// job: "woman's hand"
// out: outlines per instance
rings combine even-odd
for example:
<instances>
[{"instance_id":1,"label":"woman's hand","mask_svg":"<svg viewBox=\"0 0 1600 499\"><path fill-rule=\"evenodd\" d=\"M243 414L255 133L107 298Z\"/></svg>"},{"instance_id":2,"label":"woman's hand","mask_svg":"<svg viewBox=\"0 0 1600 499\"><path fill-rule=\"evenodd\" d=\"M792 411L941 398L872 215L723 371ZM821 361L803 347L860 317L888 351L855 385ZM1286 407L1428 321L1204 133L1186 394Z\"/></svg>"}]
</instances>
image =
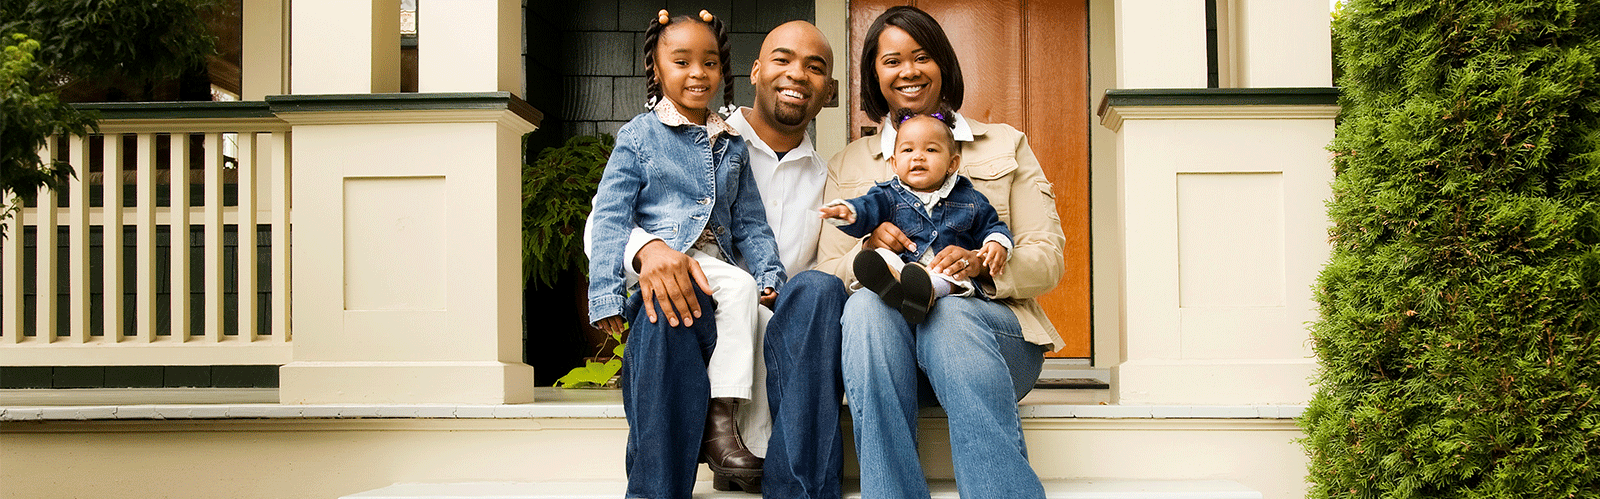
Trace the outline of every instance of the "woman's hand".
<instances>
[{"instance_id":1,"label":"woman's hand","mask_svg":"<svg viewBox=\"0 0 1600 499\"><path fill-rule=\"evenodd\" d=\"M930 270L958 278L971 278L983 275L987 269L979 252L965 249L952 245L946 247L935 256L931 263Z\"/></svg>"},{"instance_id":2,"label":"woman's hand","mask_svg":"<svg viewBox=\"0 0 1600 499\"><path fill-rule=\"evenodd\" d=\"M862 250L870 250L878 248L885 248L897 253L905 251L916 251L916 245L896 226L889 222L883 222L867 238L862 241Z\"/></svg>"}]
</instances>

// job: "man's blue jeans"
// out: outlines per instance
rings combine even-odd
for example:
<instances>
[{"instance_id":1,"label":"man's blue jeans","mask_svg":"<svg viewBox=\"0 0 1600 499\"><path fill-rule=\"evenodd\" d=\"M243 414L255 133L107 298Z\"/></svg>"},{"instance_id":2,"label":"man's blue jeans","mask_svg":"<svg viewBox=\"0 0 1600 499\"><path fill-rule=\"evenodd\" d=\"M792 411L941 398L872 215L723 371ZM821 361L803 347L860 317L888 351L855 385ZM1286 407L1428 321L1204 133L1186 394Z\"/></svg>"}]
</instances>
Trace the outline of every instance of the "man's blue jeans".
<instances>
[{"instance_id":1,"label":"man's blue jeans","mask_svg":"<svg viewBox=\"0 0 1600 499\"><path fill-rule=\"evenodd\" d=\"M837 277L818 271L805 271L791 278L784 287L765 332L764 349L768 398L774 421L765 459L762 485L763 497L778 499L836 499L841 497L842 439L839 417L842 388L840 365L841 316L847 295L844 285Z\"/></svg>"},{"instance_id":2,"label":"man's blue jeans","mask_svg":"<svg viewBox=\"0 0 1600 499\"><path fill-rule=\"evenodd\" d=\"M1024 340L1016 317L1007 306L978 298L948 297L939 299L924 323L914 327L872 292L856 292L845 303L843 319L842 368L860 466L862 495L873 499L926 498L930 495L917 452L916 432L919 406L932 404L925 392L928 386L947 415L958 494L964 498L1043 498L1042 484L1028 462L1016 402L1030 390L1043 365L1043 349Z\"/></svg>"},{"instance_id":3,"label":"man's blue jeans","mask_svg":"<svg viewBox=\"0 0 1600 499\"><path fill-rule=\"evenodd\" d=\"M768 445L762 488L764 497L837 499L841 497L842 441L839 418L842 389L840 369L840 319L847 294L841 280L824 272L806 271L792 278L783 288L765 334L768 396L774 420L773 433ZM704 314L691 326L670 327L665 320L652 324L633 298L627 313L633 317L622 377L624 406L629 428L626 460L629 498L689 498L693 488L710 389L705 367L716 338L712 301L707 294L696 292Z\"/></svg>"},{"instance_id":4,"label":"man's blue jeans","mask_svg":"<svg viewBox=\"0 0 1600 499\"><path fill-rule=\"evenodd\" d=\"M716 340L712 298L697 288L696 294L703 312L702 317L691 326L670 327L656 304L659 322L651 323L636 294L625 309L625 316L632 316L621 381L625 413L629 428L625 462L628 479L626 498L690 499L694 485L710 394L706 365Z\"/></svg>"}]
</instances>

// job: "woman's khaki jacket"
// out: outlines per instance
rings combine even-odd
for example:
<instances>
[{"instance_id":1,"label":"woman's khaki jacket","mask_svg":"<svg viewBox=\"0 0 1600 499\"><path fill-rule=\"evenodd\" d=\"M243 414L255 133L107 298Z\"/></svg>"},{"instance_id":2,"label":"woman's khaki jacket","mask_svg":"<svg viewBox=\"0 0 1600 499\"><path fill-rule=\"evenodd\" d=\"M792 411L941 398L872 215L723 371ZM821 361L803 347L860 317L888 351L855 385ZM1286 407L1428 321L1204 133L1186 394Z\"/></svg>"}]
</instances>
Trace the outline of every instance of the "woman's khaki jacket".
<instances>
[{"instance_id":1,"label":"woman's khaki jacket","mask_svg":"<svg viewBox=\"0 0 1600 499\"><path fill-rule=\"evenodd\" d=\"M1014 247L1003 275L983 285L996 302L1005 304L1016 314L1026 341L1056 349L1064 343L1035 298L1056 287L1065 271L1064 250L1065 240L1055 206L1052 185L1045 176L1023 133L1006 124L985 124L968 119L975 140L962 143L960 173L970 178L977 189L985 195L1014 235ZM868 136L854 141L831 159L823 199L847 199L862 195L875 183L894 176L889 158L882 153L878 136ZM851 263L860 249L860 241L824 223L819 243L817 269L838 276L847 283L855 282Z\"/></svg>"}]
</instances>

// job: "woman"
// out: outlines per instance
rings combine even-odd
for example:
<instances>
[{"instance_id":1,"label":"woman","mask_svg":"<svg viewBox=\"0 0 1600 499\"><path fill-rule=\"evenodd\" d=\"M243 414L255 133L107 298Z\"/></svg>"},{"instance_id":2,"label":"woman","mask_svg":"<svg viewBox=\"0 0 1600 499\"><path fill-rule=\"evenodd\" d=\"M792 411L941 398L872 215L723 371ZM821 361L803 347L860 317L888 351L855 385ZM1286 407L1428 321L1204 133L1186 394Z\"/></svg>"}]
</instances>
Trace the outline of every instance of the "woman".
<instances>
[{"instance_id":1,"label":"woman","mask_svg":"<svg viewBox=\"0 0 1600 499\"><path fill-rule=\"evenodd\" d=\"M1052 289L1064 273L1064 240L1050 185L1022 133L1007 125L981 123L958 116L955 130L963 158L961 170L989 200L1016 238L1005 274L989 277L974 248L947 247L934 258L931 269L978 279L993 300L973 297L944 299L921 325L912 325L871 293L854 293L844 307L842 355L843 373L861 471L863 498L930 497L916 449L917 414L920 405L942 405L948 417L958 493L965 498L1043 498L1042 484L1028 463L1016 403L1030 389L1042 367L1043 353L1060 344L1060 338L1034 298ZM860 65L862 109L870 116L885 117L896 108L931 114L942 103L959 111L963 97L962 71L943 29L927 13L912 7L893 7L880 16L867 31ZM854 198L892 174L884 152L893 141L893 127L883 126L880 135L859 138L831 160L825 199ZM900 252L909 242L897 227L885 223L860 242L836 230L822 230L818 268L854 283L851 262L859 251L883 247Z\"/></svg>"}]
</instances>

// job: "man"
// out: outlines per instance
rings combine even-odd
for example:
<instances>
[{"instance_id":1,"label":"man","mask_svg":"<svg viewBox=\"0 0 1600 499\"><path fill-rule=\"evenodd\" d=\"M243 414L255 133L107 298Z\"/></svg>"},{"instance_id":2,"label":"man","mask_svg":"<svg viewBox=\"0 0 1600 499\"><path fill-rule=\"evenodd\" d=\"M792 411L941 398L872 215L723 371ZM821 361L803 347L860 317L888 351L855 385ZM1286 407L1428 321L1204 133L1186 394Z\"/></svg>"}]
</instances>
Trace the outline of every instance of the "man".
<instances>
[{"instance_id":1,"label":"man","mask_svg":"<svg viewBox=\"0 0 1600 499\"><path fill-rule=\"evenodd\" d=\"M826 160L815 151L806 128L837 89L831 75L834 52L818 28L804 21L791 21L770 31L750 72L755 93L754 108L740 108L728 121L748 143L752 170L779 247L779 256L792 280L784 286L773 312L762 310L764 366L758 363L755 402L744 411L744 439L754 454L766 454L760 485L764 498L839 498L843 446L838 419L841 395L839 319L846 296L843 284L831 275L809 270L814 264L821 223L818 215L827 169ZM711 321L702 307L705 293L696 294L695 284L704 286L705 278L696 262L640 229L635 229L625 256L637 273L647 321L636 320L633 335L643 328L678 328ZM723 489L728 477L718 474L715 484ZM644 355L631 343L628 356ZM707 424L724 424L713 417ZM762 407L763 393L770 407Z\"/></svg>"}]
</instances>

